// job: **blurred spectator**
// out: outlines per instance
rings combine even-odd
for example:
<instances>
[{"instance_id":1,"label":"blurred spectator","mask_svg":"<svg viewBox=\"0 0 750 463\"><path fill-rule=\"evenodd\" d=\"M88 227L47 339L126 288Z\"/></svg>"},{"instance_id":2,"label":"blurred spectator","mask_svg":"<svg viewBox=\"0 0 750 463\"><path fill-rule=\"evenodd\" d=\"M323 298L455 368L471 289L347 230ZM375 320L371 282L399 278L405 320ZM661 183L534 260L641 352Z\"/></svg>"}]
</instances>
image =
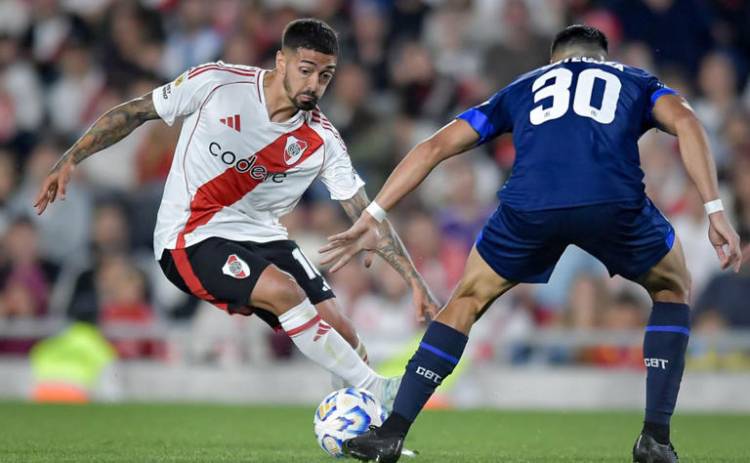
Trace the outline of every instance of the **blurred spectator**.
<instances>
[{"instance_id":1,"label":"blurred spectator","mask_svg":"<svg viewBox=\"0 0 750 463\"><path fill-rule=\"evenodd\" d=\"M337 72L333 95L323 100L326 114L335 125L346 143L354 165L358 171L366 180L371 189L378 188L385 180L385 175L393 166L393 159L388 155L392 149L392 143L388 134L389 127L376 112L376 97L372 91L370 78L361 66L353 64L345 64Z\"/></svg>"},{"instance_id":2,"label":"blurred spectator","mask_svg":"<svg viewBox=\"0 0 750 463\"><path fill-rule=\"evenodd\" d=\"M743 149L738 150L734 159L731 171L731 179L735 194L734 213L737 224L737 231L743 243L750 242L750 145L746 145Z\"/></svg>"},{"instance_id":3,"label":"blurred spectator","mask_svg":"<svg viewBox=\"0 0 750 463\"><path fill-rule=\"evenodd\" d=\"M494 183L482 173L484 162L473 162L473 157L459 157L447 161L440 169L441 174L425 188L424 202L435 208L435 216L442 236L463 246L465 255L469 253L475 241L480 230L495 207L495 199L493 193L488 198L480 185L487 187L500 182L496 178ZM444 188L447 183L451 184L449 188ZM491 171L495 169L484 169Z\"/></svg>"},{"instance_id":4,"label":"blurred spectator","mask_svg":"<svg viewBox=\"0 0 750 463\"><path fill-rule=\"evenodd\" d=\"M745 108L740 106L736 106L727 116L724 122L721 133L724 139L731 156L730 161L736 157L743 156L743 152L747 151L750 146L750 108Z\"/></svg>"},{"instance_id":5,"label":"blurred spectator","mask_svg":"<svg viewBox=\"0 0 750 463\"><path fill-rule=\"evenodd\" d=\"M48 313L48 305L52 287L58 275L59 267L43 258L39 252L37 233L32 222L27 218L19 217L10 225L2 243L2 257L0 257L0 322L30 321L43 319ZM8 339L0 339L0 353L26 353L37 340L33 337L16 337Z\"/></svg>"},{"instance_id":6,"label":"blurred spectator","mask_svg":"<svg viewBox=\"0 0 750 463\"><path fill-rule=\"evenodd\" d=\"M713 43L711 32L711 13L706 3L698 0L615 0L613 10L622 22L624 34L627 39L646 42L656 51L655 58L658 64L676 64L684 67L691 72L697 70L699 61Z\"/></svg>"},{"instance_id":7,"label":"blurred spectator","mask_svg":"<svg viewBox=\"0 0 750 463\"><path fill-rule=\"evenodd\" d=\"M727 120L730 113L738 103L738 93L736 69L732 60L726 53L716 52L707 55L702 61L698 80L701 93L701 98L694 103L696 113L706 129L709 136L710 145L719 167L725 167L729 160L729 154L727 146L721 136L721 129Z\"/></svg>"},{"instance_id":8,"label":"blurred spectator","mask_svg":"<svg viewBox=\"0 0 750 463\"><path fill-rule=\"evenodd\" d=\"M59 200L41 216L34 213L33 206L41 182L63 153L59 144L47 140L37 144L25 166L24 176L11 202L10 209L13 214L29 215L35 223L40 235L39 246L43 255L60 264L68 258L74 258L85 249L85 244L88 239L88 230L90 218L90 207L91 199L84 183L76 179L68 186L65 200Z\"/></svg>"},{"instance_id":9,"label":"blurred spectator","mask_svg":"<svg viewBox=\"0 0 750 463\"><path fill-rule=\"evenodd\" d=\"M42 88L38 76L30 62L21 56L18 38L0 30L0 121L0 142L6 142L15 143L18 148L25 149L31 140L23 140L19 137L33 137L32 133L40 126L44 113Z\"/></svg>"},{"instance_id":10,"label":"blurred spectator","mask_svg":"<svg viewBox=\"0 0 750 463\"><path fill-rule=\"evenodd\" d=\"M652 73L656 72L652 53L650 48L645 42L630 42L623 45L616 54L616 59L626 65L640 68Z\"/></svg>"},{"instance_id":11,"label":"blurred spectator","mask_svg":"<svg viewBox=\"0 0 750 463\"><path fill-rule=\"evenodd\" d=\"M685 188L686 178L677 149L677 139L663 132L653 130L643 135L639 141L639 147L641 163L645 176L646 193L665 214L670 215L680 210Z\"/></svg>"},{"instance_id":12,"label":"blurred spectator","mask_svg":"<svg viewBox=\"0 0 750 463\"><path fill-rule=\"evenodd\" d=\"M103 74L92 58L89 45L76 38L68 40L62 50L60 60L60 75L52 85L48 95L47 105L53 129L64 135L70 140L75 139L84 128L97 99L104 88L105 79Z\"/></svg>"},{"instance_id":13,"label":"blurred spectator","mask_svg":"<svg viewBox=\"0 0 750 463\"><path fill-rule=\"evenodd\" d=\"M171 28L168 29L166 44L162 61L162 73L169 78L174 78L190 67L206 62L215 60L220 54L222 45L222 39L212 27L212 4L203 0L182 0L178 6L178 13Z\"/></svg>"},{"instance_id":14,"label":"blurred spectator","mask_svg":"<svg viewBox=\"0 0 750 463\"><path fill-rule=\"evenodd\" d=\"M428 285L433 289L438 299L446 300L460 277L465 262L466 254L463 243L459 243L443 236L437 226L428 214L415 212L410 215L403 228L402 236L418 270L423 276Z\"/></svg>"},{"instance_id":15,"label":"blurred spectator","mask_svg":"<svg viewBox=\"0 0 750 463\"><path fill-rule=\"evenodd\" d=\"M551 41L547 38L539 36L533 31L530 21L530 11L523 0L506 0L502 9L500 21L502 25L503 37L500 42L489 47L483 58L484 70L489 76L495 87L501 88L507 85L521 75L549 62L549 53Z\"/></svg>"},{"instance_id":16,"label":"blurred spectator","mask_svg":"<svg viewBox=\"0 0 750 463\"><path fill-rule=\"evenodd\" d=\"M460 80L471 79L478 75L482 65L482 48L472 45L469 40L471 27L471 3L467 1L445 2L429 16L423 40L428 43L435 58L435 66L440 73L448 75Z\"/></svg>"},{"instance_id":17,"label":"blurred spectator","mask_svg":"<svg viewBox=\"0 0 750 463\"><path fill-rule=\"evenodd\" d=\"M388 25L385 19L383 10L376 2L362 1L355 4L352 16L352 31L351 42L344 45L344 50L348 50L355 62L363 67L377 91L384 90L388 84L387 50L386 43L388 31Z\"/></svg>"},{"instance_id":18,"label":"blurred spectator","mask_svg":"<svg viewBox=\"0 0 750 463\"><path fill-rule=\"evenodd\" d=\"M148 301L147 288L145 276L122 255L111 255L101 259L93 279L98 305L98 323L105 332L121 327L141 330L135 336L131 335L126 339L114 339L112 342L120 358L157 357L163 355L163 348L160 342L149 339L148 334L144 333L144 329L153 326L155 319L152 306Z\"/></svg>"},{"instance_id":19,"label":"blurred spectator","mask_svg":"<svg viewBox=\"0 0 750 463\"><path fill-rule=\"evenodd\" d=\"M456 102L456 83L448 77L438 74L434 66L432 57L429 50L418 42L408 42L399 50L396 60L392 66L392 80L399 98L400 106L399 110L406 115L414 118L423 117L441 120L454 106Z\"/></svg>"},{"instance_id":20,"label":"blurred spectator","mask_svg":"<svg viewBox=\"0 0 750 463\"><path fill-rule=\"evenodd\" d=\"M21 216L11 223L3 241L3 252L7 259L0 267L0 288L2 288L2 298L0 298L0 313L4 317L12 318L17 317L42 317L47 314L49 298L52 286L59 272L59 267L53 263L44 259L40 254L38 233L30 219Z\"/></svg>"},{"instance_id":21,"label":"blurred spectator","mask_svg":"<svg viewBox=\"0 0 750 463\"><path fill-rule=\"evenodd\" d=\"M12 152L0 150L0 235L4 234L8 226L11 219L11 215L9 210L10 200L16 186L17 180L16 166L14 157Z\"/></svg>"},{"instance_id":22,"label":"blurred spectator","mask_svg":"<svg viewBox=\"0 0 750 463\"><path fill-rule=\"evenodd\" d=\"M107 33L101 53L102 67L107 74L109 84L120 90L124 90L130 83L132 79L142 75L158 76L161 72L162 43L163 33L159 16L155 12L151 12L137 2L115 2L113 6L108 13L106 29ZM167 76L168 79L174 76Z\"/></svg>"},{"instance_id":23,"label":"blurred spectator","mask_svg":"<svg viewBox=\"0 0 750 463\"><path fill-rule=\"evenodd\" d=\"M124 207L116 202L103 202L96 207L91 227L91 239L87 253L81 254L76 262L69 262L70 272L77 272L67 306L66 313L69 318L76 320L94 323L99 319L103 305L101 289L97 282L98 275L112 262L121 266L120 261L127 255L131 254L130 239L127 217Z\"/></svg>"},{"instance_id":24,"label":"blurred spectator","mask_svg":"<svg viewBox=\"0 0 750 463\"><path fill-rule=\"evenodd\" d=\"M700 296L695 306L695 317L701 316L706 312L714 311L725 321L727 326L736 329L750 329L750 311L747 310L750 299L750 265L745 264L739 273L725 272L718 274L709 282L705 290Z\"/></svg>"},{"instance_id":25,"label":"blurred spectator","mask_svg":"<svg viewBox=\"0 0 750 463\"><path fill-rule=\"evenodd\" d=\"M676 232L682 244L682 248L685 255L687 267L690 272L692 280L691 291L691 298L694 302L709 280L715 274L721 271L720 262L712 245L708 238L709 221L704 209L702 200L696 188L692 184L686 187L685 195L684 212L671 220Z\"/></svg>"}]
</instances>

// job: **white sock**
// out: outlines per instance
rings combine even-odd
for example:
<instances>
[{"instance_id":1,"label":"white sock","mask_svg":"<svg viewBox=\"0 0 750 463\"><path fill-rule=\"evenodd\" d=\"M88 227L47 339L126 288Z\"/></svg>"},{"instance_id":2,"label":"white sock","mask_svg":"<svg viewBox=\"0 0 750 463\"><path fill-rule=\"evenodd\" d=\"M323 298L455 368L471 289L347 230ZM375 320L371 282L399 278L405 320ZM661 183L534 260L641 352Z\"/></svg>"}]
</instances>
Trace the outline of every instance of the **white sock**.
<instances>
[{"instance_id":1,"label":"white sock","mask_svg":"<svg viewBox=\"0 0 750 463\"><path fill-rule=\"evenodd\" d=\"M315 308L307 298L301 303L278 317L282 327L303 354L329 371L355 387L368 389L371 385L381 378L362 360L358 354L331 326L321 319Z\"/></svg>"},{"instance_id":2,"label":"white sock","mask_svg":"<svg viewBox=\"0 0 750 463\"><path fill-rule=\"evenodd\" d=\"M331 384L333 389L337 390L351 386L350 384L347 384L345 380L339 376L331 372ZM357 337L357 345L354 349L361 359L369 366L368 355L365 347L363 343L359 337Z\"/></svg>"}]
</instances>

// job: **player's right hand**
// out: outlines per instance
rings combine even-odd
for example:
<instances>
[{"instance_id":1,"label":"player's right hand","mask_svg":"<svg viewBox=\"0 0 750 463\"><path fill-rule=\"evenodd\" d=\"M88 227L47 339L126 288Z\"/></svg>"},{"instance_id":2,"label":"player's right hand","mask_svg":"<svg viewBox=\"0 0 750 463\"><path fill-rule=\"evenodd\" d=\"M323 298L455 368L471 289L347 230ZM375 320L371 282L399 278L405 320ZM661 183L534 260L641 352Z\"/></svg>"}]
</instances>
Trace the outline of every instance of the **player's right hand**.
<instances>
[{"instance_id":1,"label":"player's right hand","mask_svg":"<svg viewBox=\"0 0 750 463\"><path fill-rule=\"evenodd\" d=\"M740 247L740 240L738 235L726 218L724 212L717 212L709 215L710 226L709 227L709 239L714 247L721 264L722 269L732 267L735 272L738 272L742 263L742 251Z\"/></svg>"},{"instance_id":2,"label":"player's right hand","mask_svg":"<svg viewBox=\"0 0 750 463\"><path fill-rule=\"evenodd\" d=\"M42 214L48 205L53 202L59 197L63 201L66 195L66 188L71 178L75 165L72 159L62 163L54 168L48 175L43 182L35 201L34 206L38 215Z\"/></svg>"},{"instance_id":3,"label":"player's right hand","mask_svg":"<svg viewBox=\"0 0 750 463\"><path fill-rule=\"evenodd\" d=\"M321 265L332 265L330 272L335 272L344 266L355 256L360 252L364 250L369 251L364 264L369 267L372 261L372 254L381 238L378 228L378 222L367 213L363 212L359 219L347 230L343 232L332 236L328 238L328 244L321 248L319 251L323 256L321 260Z\"/></svg>"}]
</instances>

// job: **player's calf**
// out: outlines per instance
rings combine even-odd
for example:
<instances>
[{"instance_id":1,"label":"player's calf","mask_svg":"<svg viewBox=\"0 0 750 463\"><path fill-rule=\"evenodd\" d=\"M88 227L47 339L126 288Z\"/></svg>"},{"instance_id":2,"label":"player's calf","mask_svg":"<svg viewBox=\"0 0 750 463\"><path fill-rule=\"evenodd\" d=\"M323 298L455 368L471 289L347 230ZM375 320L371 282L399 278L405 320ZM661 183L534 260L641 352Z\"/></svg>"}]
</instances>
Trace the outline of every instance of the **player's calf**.
<instances>
[{"instance_id":1,"label":"player's calf","mask_svg":"<svg viewBox=\"0 0 750 463\"><path fill-rule=\"evenodd\" d=\"M680 244L677 239L672 250L640 282L649 292L655 301L646 328L643 347L645 365L647 370L646 387L646 404L644 424L642 433L664 447L670 443L670 422L675 406L685 365L685 355L690 333L690 310L687 304L690 290L690 277L686 267Z\"/></svg>"}]
</instances>

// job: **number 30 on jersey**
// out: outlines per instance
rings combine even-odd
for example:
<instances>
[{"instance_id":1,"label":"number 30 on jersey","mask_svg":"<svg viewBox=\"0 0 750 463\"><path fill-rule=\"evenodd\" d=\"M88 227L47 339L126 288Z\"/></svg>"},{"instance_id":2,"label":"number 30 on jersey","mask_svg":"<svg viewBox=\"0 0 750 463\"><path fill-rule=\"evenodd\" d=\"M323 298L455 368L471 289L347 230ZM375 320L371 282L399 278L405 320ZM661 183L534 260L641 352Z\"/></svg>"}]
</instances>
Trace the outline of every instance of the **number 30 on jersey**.
<instances>
[{"instance_id":1,"label":"number 30 on jersey","mask_svg":"<svg viewBox=\"0 0 750 463\"><path fill-rule=\"evenodd\" d=\"M583 71L579 74L573 98L573 110L577 115L590 118L602 124L609 124L613 121L622 85L618 77L610 73L597 68L590 68ZM570 90L573 74L568 68L556 68L544 74L535 80L532 86L535 103L550 97L552 98L552 106L545 107L541 104L533 108L529 115L531 124L538 125L559 118L566 114L570 106L571 94ZM601 104L599 108L593 106L591 101L595 82L598 78L604 82L604 90ZM551 80L555 81L548 85Z\"/></svg>"}]
</instances>

